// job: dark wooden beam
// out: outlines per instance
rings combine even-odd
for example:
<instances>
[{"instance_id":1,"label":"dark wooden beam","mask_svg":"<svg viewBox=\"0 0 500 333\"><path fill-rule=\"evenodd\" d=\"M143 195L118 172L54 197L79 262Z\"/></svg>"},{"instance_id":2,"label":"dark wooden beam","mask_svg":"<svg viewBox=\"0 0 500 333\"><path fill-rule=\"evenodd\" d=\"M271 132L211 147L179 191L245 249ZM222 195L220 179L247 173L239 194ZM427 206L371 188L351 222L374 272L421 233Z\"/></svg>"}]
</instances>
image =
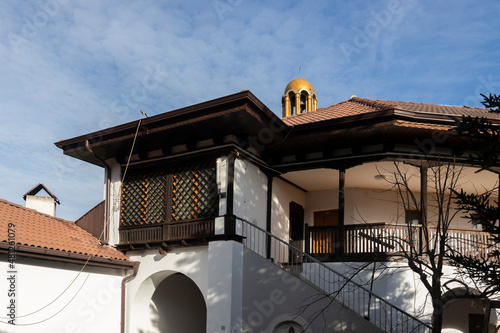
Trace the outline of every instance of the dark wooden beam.
<instances>
[{"instance_id":1,"label":"dark wooden beam","mask_svg":"<svg viewBox=\"0 0 500 333\"><path fill-rule=\"evenodd\" d=\"M138 153L140 160L147 160L148 156L148 153L146 149L140 149Z\"/></svg>"},{"instance_id":2,"label":"dark wooden beam","mask_svg":"<svg viewBox=\"0 0 500 333\"><path fill-rule=\"evenodd\" d=\"M188 141L187 143L186 141L186 146L188 151L193 151L196 147L196 142L194 141Z\"/></svg>"},{"instance_id":3,"label":"dark wooden beam","mask_svg":"<svg viewBox=\"0 0 500 333\"><path fill-rule=\"evenodd\" d=\"M228 160L227 165L228 169L227 190L226 206L227 208L226 214L229 215L233 215L234 199L234 179L235 169L234 171L235 163L235 158L234 153L230 153L228 156Z\"/></svg>"},{"instance_id":4,"label":"dark wooden beam","mask_svg":"<svg viewBox=\"0 0 500 333\"><path fill-rule=\"evenodd\" d=\"M272 205L272 197L273 181L274 177L273 176L268 174L267 177L268 177L267 188L267 201L266 222L266 229L269 233L273 232L271 231ZM271 254L271 239L268 235L266 242L266 258L270 260Z\"/></svg>"},{"instance_id":5,"label":"dark wooden beam","mask_svg":"<svg viewBox=\"0 0 500 333\"><path fill-rule=\"evenodd\" d=\"M420 218L422 226L420 233L423 231L422 228L427 228L428 224L427 219L428 187L428 168L424 166L420 166L420 171ZM424 253L422 252L427 250L426 249L428 245L427 243L428 239L424 239L421 233L420 237L423 241L419 245L419 249L420 253ZM429 233L424 231L427 236Z\"/></svg>"},{"instance_id":6,"label":"dark wooden beam","mask_svg":"<svg viewBox=\"0 0 500 333\"><path fill-rule=\"evenodd\" d=\"M164 146L161 149L163 155L166 156L167 156L171 154L171 148L172 150L171 146L166 146L168 145Z\"/></svg>"},{"instance_id":7,"label":"dark wooden beam","mask_svg":"<svg viewBox=\"0 0 500 333\"><path fill-rule=\"evenodd\" d=\"M339 209L338 214L338 223L340 227L340 232L336 232L336 244L340 244L337 247L338 253L343 254L343 238L342 240L344 222L345 216L345 179L346 169L339 169L339 188L338 205Z\"/></svg>"},{"instance_id":8,"label":"dark wooden beam","mask_svg":"<svg viewBox=\"0 0 500 333\"><path fill-rule=\"evenodd\" d=\"M292 186L304 192L306 192L308 191L298 185L285 178L281 176L276 177L283 181Z\"/></svg>"}]
</instances>

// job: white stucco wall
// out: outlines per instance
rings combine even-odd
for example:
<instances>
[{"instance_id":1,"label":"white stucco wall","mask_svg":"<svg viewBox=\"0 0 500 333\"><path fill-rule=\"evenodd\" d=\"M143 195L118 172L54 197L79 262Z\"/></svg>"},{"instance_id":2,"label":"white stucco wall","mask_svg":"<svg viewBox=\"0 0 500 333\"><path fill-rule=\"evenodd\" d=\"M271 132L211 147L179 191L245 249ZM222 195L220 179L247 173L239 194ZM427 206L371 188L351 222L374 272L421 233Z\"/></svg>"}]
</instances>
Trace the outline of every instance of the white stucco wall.
<instances>
[{"instance_id":1,"label":"white stucco wall","mask_svg":"<svg viewBox=\"0 0 500 333\"><path fill-rule=\"evenodd\" d=\"M401 197L396 191L380 191L371 189L353 188L346 188L345 193L345 225L369 223L392 223L405 224L405 212ZM333 209L338 209L338 191L334 190L319 190L305 193L305 224L314 225L313 220L314 212L319 211ZM453 218L450 224L450 228L471 229L472 227L468 220L463 218L464 213L458 212L456 203L451 203L451 214L457 213ZM428 193L428 221L431 226L437 219L438 204L436 202L434 193ZM420 202L420 192L414 192L418 203ZM281 197L278 201L283 200Z\"/></svg>"},{"instance_id":2,"label":"white stucco wall","mask_svg":"<svg viewBox=\"0 0 500 333\"><path fill-rule=\"evenodd\" d=\"M201 293L206 304L207 332L229 332L236 328L241 327L243 245L234 241L213 241L207 246L181 248L170 251L165 255L160 254L158 250L140 251L126 253L134 260L141 262L137 276L127 284L126 291L127 332L135 333L141 330L145 332L160 332L161 314L156 312L156 308L152 301L153 295L162 282L168 282L170 277L177 273L183 274L194 283Z\"/></svg>"},{"instance_id":3,"label":"white stucco wall","mask_svg":"<svg viewBox=\"0 0 500 333\"><path fill-rule=\"evenodd\" d=\"M345 198L346 198L345 224L380 223L405 223L405 215L403 205L399 202L401 201L397 193L393 191L380 191L368 189L350 188L346 190Z\"/></svg>"},{"instance_id":4,"label":"white stucco wall","mask_svg":"<svg viewBox=\"0 0 500 333\"><path fill-rule=\"evenodd\" d=\"M338 209L338 190L330 190L326 190L312 191L308 192L305 196L306 200L305 211L305 223L308 223L310 225L314 225L313 217L315 211L320 211L332 209Z\"/></svg>"},{"instance_id":5,"label":"white stucco wall","mask_svg":"<svg viewBox=\"0 0 500 333\"><path fill-rule=\"evenodd\" d=\"M119 243L119 231L118 231L120 220L121 196L121 183L122 177L121 170L121 166L117 163L115 159L111 159L106 161L111 168L111 180L110 199L111 203L110 207L109 222L110 226L109 231L109 244L113 246ZM104 189L104 200L106 200L106 189ZM106 178L105 183L106 185Z\"/></svg>"},{"instance_id":6,"label":"white stucco wall","mask_svg":"<svg viewBox=\"0 0 500 333\"><path fill-rule=\"evenodd\" d=\"M0 262L0 270L5 273L0 281L1 299L3 303L0 324L0 332L8 333L13 332L52 332L56 333L95 332L120 332L121 282L126 272L109 269L98 269L88 266L80 273L82 266L29 259L18 258L15 265L16 275L15 299L16 309L16 326L5 325L7 312L6 306L9 299L7 293L10 287L5 276L10 269L5 261Z\"/></svg>"},{"instance_id":7,"label":"white stucco wall","mask_svg":"<svg viewBox=\"0 0 500 333\"><path fill-rule=\"evenodd\" d=\"M276 329L283 323L293 322L300 326L300 332L312 333L317 332L381 332L377 328L357 314L347 309L336 302L332 302L328 297L323 297L319 291L299 278L249 250L245 248L244 252L243 279L243 301L242 318L243 332L289 332Z\"/></svg>"},{"instance_id":8,"label":"white stucco wall","mask_svg":"<svg viewBox=\"0 0 500 333\"><path fill-rule=\"evenodd\" d=\"M234 215L255 223L260 227L266 229L267 195L267 177L258 167L247 160L237 158L235 159L234 176L234 205L233 209Z\"/></svg>"},{"instance_id":9,"label":"white stucco wall","mask_svg":"<svg viewBox=\"0 0 500 333\"><path fill-rule=\"evenodd\" d=\"M35 196L31 195L27 195L26 198L26 207L29 208L36 210L42 213L47 214L51 216L56 216L56 204L54 199L50 197Z\"/></svg>"},{"instance_id":10,"label":"white stucco wall","mask_svg":"<svg viewBox=\"0 0 500 333\"><path fill-rule=\"evenodd\" d=\"M127 255L132 259L140 262L139 270L137 275L134 279L127 283L126 292L127 332L137 332L140 328L146 332L150 331L155 333L154 315L151 311L151 299L157 287L164 279L173 274L178 273L182 273L194 282L201 292L206 301L208 296L207 292L208 257L208 246L201 246L199 247L181 248L166 252L166 255L160 254L158 250L127 252Z\"/></svg>"},{"instance_id":11,"label":"white stucco wall","mask_svg":"<svg viewBox=\"0 0 500 333\"><path fill-rule=\"evenodd\" d=\"M227 194L228 172L228 160L227 156L222 156L216 160L216 175L217 186L219 197L219 217L227 213Z\"/></svg>"},{"instance_id":12,"label":"white stucco wall","mask_svg":"<svg viewBox=\"0 0 500 333\"><path fill-rule=\"evenodd\" d=\"M209 243L208 267L207 314L207 332L219 333L232 332L240 332L242 324L243 267L243 244L233 241L215 241Z\"/></svg>"},{"instance_id":13,"label":"white stucco wall","mask_svg":"<svg viewBox=\"0 0 500 333\"><path fill-rule=\"evenodd\" d=\"M425 322L430 323L432 311L432 305L430 297L427 290L420 280L418 275L415 273L403 262L367 263L352 263L331 262L324 264L347 277L355 276L352 280L353 282L364 285L365 288L369 289L373 271L373 264L376 267L374 276L373 293L388 301L393 305L401 309ZM479 313L480 310L461 306L462 313L456 312L460 309L456 307L446 305L444 309L450 312L445 313L445 319L449 317L455 317L459 315L467 318L467 313ZM444 266L443 271L442 283L459 278L455 269L450 266ZM313 273L319 271L315 264L304 264L302 275L306 278L311 278L314 282ZM466 325L466 320L456 320L456 318L451 321L457 327L462 327L466 333L467 329ZM491 311L490 323L495 323L498 321L495 311ZM463 285L453 282L448 284L449 288L459 288ZM474 290L474 285L469 279L462 280ZM444 327L451 325L445 322ZM443 286L443 293L447 291ZM324 280L320 279L321 283L324 284ZM330 293L334 290L326 290ZM359 270L360 267L365 269Z\"/></svg>"},{"instance_id":14,"label":"white stucco wall","mask_svg":"<svg viewBox=\"0 0 500 333\"><path fill-rule=\"evenodd\" d=\"M306 201L306 192L299 189L280 179L275 177L273 180L273 184L271 226L271 232L278 237L286 241L289 239L289 204L293 201L301 205L306 209L307 206ZM307 219L305 217L305 223L307 223ZM305 211L305 215L307 215L307 211Z\"/></svg>"}]
</instances>

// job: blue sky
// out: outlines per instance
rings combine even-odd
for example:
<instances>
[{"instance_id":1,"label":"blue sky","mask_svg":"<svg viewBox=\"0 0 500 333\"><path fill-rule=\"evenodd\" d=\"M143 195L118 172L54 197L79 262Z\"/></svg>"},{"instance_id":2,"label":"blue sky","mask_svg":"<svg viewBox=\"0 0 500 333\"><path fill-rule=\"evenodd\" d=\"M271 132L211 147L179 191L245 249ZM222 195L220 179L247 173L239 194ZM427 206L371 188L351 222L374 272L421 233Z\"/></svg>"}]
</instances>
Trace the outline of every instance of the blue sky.
<instances>
[{"instance_id":1,"label":"blue sky","mask_svg":"<svg viewBox=\"0 0 500 333\"><path fill-rule=\"evenodd\" d=\"M312 82L318 97L318 106L323 107L348 99L352 96L452 105L480 106L480 93L500 93L500 2L492 0L474 1L387 0L383 1L280 1L219 0L197 1L74 1L64 0L16 1L0 1L0 113L0 198L24 205L22 195L41 181L62 201L56 215L73 221L103 199L103 169L65 156L52 143L140 118L140 109L152 115L249 89L277 114L281 113L281 95L287 83L298 76L298 69L301 64L301 76Z\"/></svg>"}]
</instances>

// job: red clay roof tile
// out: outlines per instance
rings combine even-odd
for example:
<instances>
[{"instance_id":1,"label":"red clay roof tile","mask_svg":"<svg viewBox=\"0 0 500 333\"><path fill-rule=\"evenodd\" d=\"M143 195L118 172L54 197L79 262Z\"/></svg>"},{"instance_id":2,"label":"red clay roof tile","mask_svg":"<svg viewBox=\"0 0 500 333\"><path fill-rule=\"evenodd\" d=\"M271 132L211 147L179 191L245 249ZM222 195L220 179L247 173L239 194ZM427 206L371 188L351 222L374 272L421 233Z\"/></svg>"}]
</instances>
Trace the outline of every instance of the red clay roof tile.
<instances>
[{"instance_id":1,"label":"red clay roof tile","mask_svg":"<svg viewBox=\"0 0 500 333\"><path fill-rule=\"evenodd\" d=\"M456 106L438 105L421 103L405 102L385 100L376 100L356 97L352 97L350 100L346 101L313 111L288 117L282 119L288 126L298 125L358 115L387 110L401 110L413 112L445 115L458 116L487 117L491 119L500 119L500 115L488 112L488 110L483 108L476 108L464 106Z\"/></svg>"},{"instance_id":2,"label":"red clay roof tile","mask_svg":"<svg viewBox=\"0 0 500 333\"><path fill-rule=\"evenodd\" d=\"M131 260L119 251L107 245L99 245L99 240L95 237L72 222L59 218L53 217L25 207L0 199L0 242L4 243L8 243L8 233L9 223L14 223L15 239L16 244L39 248L43 248L72 253L122 260Z\"/></svg>"}]
</instances>

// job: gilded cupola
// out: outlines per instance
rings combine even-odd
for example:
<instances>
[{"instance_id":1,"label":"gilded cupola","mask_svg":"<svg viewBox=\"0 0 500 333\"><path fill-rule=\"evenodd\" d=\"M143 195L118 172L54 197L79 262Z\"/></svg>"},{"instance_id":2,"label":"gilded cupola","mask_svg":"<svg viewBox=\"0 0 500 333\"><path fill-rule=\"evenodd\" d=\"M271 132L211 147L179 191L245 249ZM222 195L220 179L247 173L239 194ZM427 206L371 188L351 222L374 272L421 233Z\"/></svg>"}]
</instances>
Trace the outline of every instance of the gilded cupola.
<instances>
[{"instance_id":1,"label":"gilded cupola","mask_svg":"<svg viewBox=\"0 0 500 333\"><path fill-rule=\"evenodd\" d=\"M317 108L317 100L316 95L314 89L310 83L306 80L302 78L296 78L289 83L286 87L282 99L283 117L287 117L298 114L316 110Z\"/></svg>"}]
</instances>

